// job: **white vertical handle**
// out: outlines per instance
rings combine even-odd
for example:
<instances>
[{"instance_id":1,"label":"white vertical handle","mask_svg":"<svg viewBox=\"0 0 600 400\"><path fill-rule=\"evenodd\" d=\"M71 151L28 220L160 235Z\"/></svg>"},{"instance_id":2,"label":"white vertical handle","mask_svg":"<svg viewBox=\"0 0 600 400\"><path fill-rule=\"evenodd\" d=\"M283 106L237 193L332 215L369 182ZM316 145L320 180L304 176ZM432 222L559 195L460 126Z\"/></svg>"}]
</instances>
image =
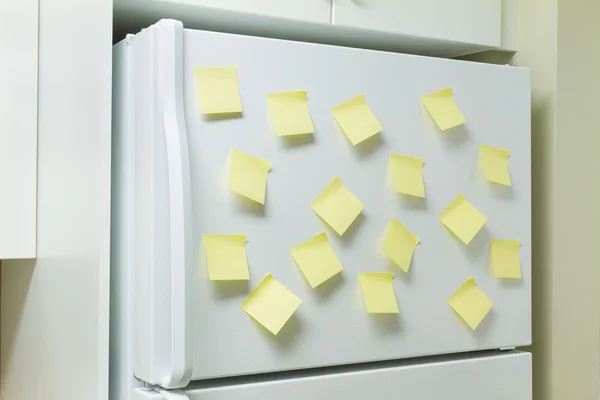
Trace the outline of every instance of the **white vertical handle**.
<instances>
[{"instance_id":1,"label":"white vertical handle","mask_svg":"<svg viewBox=\"0 0 600 400\"><path fill-rule=\"evenodd\" d=\"M171 345L169 374L162 379L161 386L167 389L186 387L191 378L193 367L192 359L193 353L193 326L190 311L192 292L188 286L192 280L189 276L193 270L191 188L189 157L183 105L183 27L181 21L163 20L158 23L159 27L157 57L155 64L159 69L159 88L160 92L167 152L169 192L170 233L171 301Z\"/></svg>"}]
</instances>

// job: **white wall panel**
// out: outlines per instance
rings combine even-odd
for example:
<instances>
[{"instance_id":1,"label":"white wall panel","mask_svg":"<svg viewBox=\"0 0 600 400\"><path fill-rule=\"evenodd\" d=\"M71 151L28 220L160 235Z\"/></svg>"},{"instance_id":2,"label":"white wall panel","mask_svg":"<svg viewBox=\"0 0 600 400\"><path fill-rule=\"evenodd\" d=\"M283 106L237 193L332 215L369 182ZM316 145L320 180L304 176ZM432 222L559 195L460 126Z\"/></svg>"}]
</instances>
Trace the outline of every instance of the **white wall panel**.
<instances>
[{"instance_id":1,"label":"white wall panel","mask_svg":"<svg viewBox=\"0 0 600 400\"><path fill-rule=\"evenodd\" d=\"M79 399L106 400L108 395L109 216L110 206L111 38L112 4L111 0L41 0L39 16L40 49L39 60L38 208L37 257L36 261L11 261L2 263L1 290L1 367L0 398L5 399L52 400Z\"/></svg>"},{"instance_id":2,"label":"white wall panel","mask_svg":"<svg viewBox=\"0 0 600 400\"><path fill-rule=\"evenodd\" d=\"M19 259L36 258L36 216L38 100L38 0L2 0L0 6L0 84L0 259Z\"/></svg>"}]
</instances>

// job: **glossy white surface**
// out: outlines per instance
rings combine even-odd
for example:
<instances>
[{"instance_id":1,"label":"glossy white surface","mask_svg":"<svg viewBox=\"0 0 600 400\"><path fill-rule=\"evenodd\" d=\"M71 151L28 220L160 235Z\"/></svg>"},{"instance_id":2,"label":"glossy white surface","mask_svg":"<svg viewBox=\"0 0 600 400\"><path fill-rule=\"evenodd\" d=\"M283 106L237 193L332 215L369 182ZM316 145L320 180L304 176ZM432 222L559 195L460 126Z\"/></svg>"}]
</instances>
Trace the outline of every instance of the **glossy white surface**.
<instances>
[{"instance_id":1,"label":"glossy white surface","mask_svg":"<svg viewBox=\"0 0 600 400\"><path fill-rule=\"evenodd\" d=\"M37 145L38 111L38 0L3 0L0 4L0 56L3 60L0 64L0 186L2 193L0 197L0 259L30 259L36 256Z\"/></svg>"},{"instance_id":2,"label":"glossy white surface","mask_svg":"<svg viewBox=\"0 0 600 400\"><path fill-rule=\"evenodd\" d=\"M363 1L349 0L332 0L332 24L355 28L454 42L468 43L492 47L501 47L501 0L395 0L367 0Z\"/></svg>"},{"instance_id":3,"label":"glossy white surface","mask_svg":"<svg viewBox=\"0 0 600 400\"><path fill-rule=\"evenodd\" d=\"M0 394L1 399L54 400L77 399L107 400L108 396L109 238L110 200L111 40L112 1L45 0L40 3L39 18L40 47L39 60L38 197L37 261L2 261L1 297L1 350L2 356Z\"/></svg>"},{"instance_id":4,"label":"glossy white surface","mask_svg":"<svg viewBox=\"0 0 600 400\"><path fill-rule=\"evenodd\" d=\"M234 382L230 385L211 388L190 388L172 393L136 390L134 398L138 400L238 400L242 398L249 400L362 400L366 399L395 400L399 399L422 400L442 399L447 400L532 400L531 367L531 353L512 353L504 355L498 355L441 362L426 362L408 366L385 368L373 368L361 371L337 373L322 370L320 375L242 384Z\"/></svg>"}]
</instances>

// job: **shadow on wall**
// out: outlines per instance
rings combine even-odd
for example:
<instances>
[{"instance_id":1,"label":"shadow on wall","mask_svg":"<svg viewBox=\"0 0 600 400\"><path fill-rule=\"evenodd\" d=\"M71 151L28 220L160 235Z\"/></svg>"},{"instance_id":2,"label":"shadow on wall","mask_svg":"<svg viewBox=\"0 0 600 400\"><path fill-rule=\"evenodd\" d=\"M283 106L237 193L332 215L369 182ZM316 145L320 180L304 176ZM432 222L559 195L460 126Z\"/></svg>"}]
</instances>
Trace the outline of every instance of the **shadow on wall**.
<instances>
[{"instance_id":1,"label":"shadow on wall","mask_svg":"<svg viewBox=\"0 0 600 400\"><path fill-rule=\"evenodd\" d=\"M1 289L0 294L0 382L4 382L4 374L10 370L12 355L13 345L19 330L21 317L28 294L35 266L36 260L11 260L9 261L3 261L0 265L0 285Z\"/></svg>"},{"instance_id":2,"label":"shadow on wall","mask_svg":"<svg viewBox=\"0 0 600 400\"><path fill-rule=\"evenodd\" d=\"M484 52L463 56L455 58L459 60L478 62L483 62L488 64L492 64L501 65L511 64L514 53L512 52L505 52L489 50Z\"/></svg>"},{"instance_id":3,"label":"shadow on wall","mask_svg":"<svg viewBox=\"0 0 600 400\"><path fill-rule=\"evenodd\" d=\"M544 377L550 376L551 352L548 332L551 330L551 321L552 311L550 307L553 287L552 250L553 202L547 200L552 198L553 172L553 145L554 135L552 131L553 127L549 125L549 116L552 111L551 98L538 96L533 92L532 97L531 121L532 127L532 150L532 169L531 173L532 187L532 294L532 325L533 329L532 346L523 349L533 354L533 379L536 399L550 399L550 386L544 383Z\"/></svg>"},{"instance_id":4,"label":"shadow on wall","mask_svg":"<svg viewBox=\"0 0 600 400\"><path fill-rule=\"evenodd\" d=\"M544 90L532 90L531 117L531 147L536 150L531 153L532 168L531 172L532 190L532 258L531 262L532 280L532 345L522 349L533 354L534 399L550 399L551 385L546 382L550 374L551 356L552 350L550 338L552 311L550 307L553 287L552 242L553 213L552 190L554 168L553 149L555 135L553 123L553 97L551 87ZM495 51L489 51L461 57L460 60L502 65L515 63L511 60L515 54Z\"/></svg>"}]
</instances>

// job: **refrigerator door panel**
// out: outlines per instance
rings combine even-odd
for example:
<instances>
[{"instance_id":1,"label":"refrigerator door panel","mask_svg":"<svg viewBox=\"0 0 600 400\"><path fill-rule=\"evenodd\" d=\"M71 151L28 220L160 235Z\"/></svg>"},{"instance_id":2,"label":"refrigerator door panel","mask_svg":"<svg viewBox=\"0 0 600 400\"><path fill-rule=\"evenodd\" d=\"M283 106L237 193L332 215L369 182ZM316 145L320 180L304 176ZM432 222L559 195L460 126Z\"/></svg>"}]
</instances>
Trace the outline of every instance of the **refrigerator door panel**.
<instances>
[{"instance_id":1,"label":"refrigerator door panel","mask_svg":"<svg viewBox=\"0 0 600 400\"><path fill-rule=\"evenodd\" d=\"M133 263L134 257L133 234L133 225L134 166L132 162L134 152L132 106L133 82L127 79L131 69L132 58L129 53L132 49L125 41L113 46L112 129L111 179L111 239L110 310L109 399L128 399L133 388L141 386L134 378L134 353L133 344L137 342L134 337L134 301L133 290L134 274Z\"/></svg>"},{"instance_id":2,"label":"refrigerator door panel","mask_svg":"<svg viewBox=\"0 0 600 400\"><path fill-rule=\"evenodd\" d=\"M387 368L375 368L353 372L327 374L323 373L318 375L241 384L234 383L210 388L188 388L172 393L165 391L161 393L149 392L135 398L139 400L237 400L242 398L248 400L362 400L367 399L390 400L404 399L417 400L532 400L531 369L531 353L514 353L506 355L487 356L443 362L423 363L415 365Z\"/></svg>"},{"instance_id":3,"label":"refrigerator door panel","mask_svg":"<svg viewBox=\"0 0 600 400\"><path fill-rule=\"evenodd\" d=\"M186 30L176 21L163 21L127 39L131 55L134 108L135 167L134 221L135 375L151 384L169 383L168 375L179 369L169 387L184 387L189 376L193 380L510 347L531 344L530 110L529 73L527 69L200 31ZM244 110L240 118L208 118L199 113L194 80L194 67L235 66ZM276 337L243 312L241 303L268 272L304 302ZM247 235L246 249L250 272L249 282L210 282L201 236L216 233L239 233ZM279 137L274 133L266 99L267 92L306 90L315 133L300 139ZM228 189L228 158L232 147L271 162L265 206L249 204ZM357 220L341 238L311 210L310 204L336 175L366 206ZM291 258L290 249L323 230L344 267L342 273L313 290ZM379 135L353 147L331 116L331 108L362 93L384 129ZM358 282L358 272L394 272L393 284L400 311L397 315L367 315ZM439 216L460 192L488 219L484 226L467 247L440 223ZM389 168L390 152L424 158L425 199L408 198L393 191ZM448 298L471 276L495 305L474 331L447 305ZM398 219L420 238L408 274L392 264L381 250L381 239L392 216ZM445 88L453 88L455 101L467 119L466 124L441 133L419 101L421 96ZM520 240L521 280L496 279L489 265L489 246L492 238ZM478 160L479 143L508 149L512 187L495 186L482 178ZM179 139L179 154L184 157L182 142L187 136L190 181L173 192L171 172L173 159L167 149L169 136ZM192 248L194 259L174 256L182 223L190 222L194 228L180 254ZM164 95L164 64L170 64L171 82L183 100L170 105ZM185 114L185 123L164 123L170 106L172 118ZM183 211L185 216L173 225L169 213ZM185 272L173 262L185 259ZM189 196L190 206L174 195ZM185 170L185 161L176 166Z\"/></svg>"}]
</instances>

